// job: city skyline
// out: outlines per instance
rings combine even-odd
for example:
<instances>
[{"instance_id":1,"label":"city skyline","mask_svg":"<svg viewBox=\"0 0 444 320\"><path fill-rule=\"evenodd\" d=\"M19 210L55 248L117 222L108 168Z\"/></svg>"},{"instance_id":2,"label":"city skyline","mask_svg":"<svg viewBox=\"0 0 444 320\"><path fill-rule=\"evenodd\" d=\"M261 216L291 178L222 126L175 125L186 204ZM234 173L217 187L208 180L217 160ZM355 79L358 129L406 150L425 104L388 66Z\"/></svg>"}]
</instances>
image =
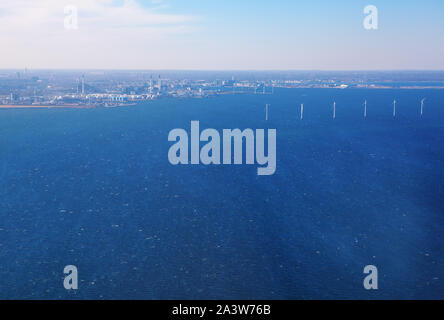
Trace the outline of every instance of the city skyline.
<instances>
[{"instance_id":1,"label":"city skyline","mask_svg":"<svg viewBox=\"0 0 444 320\"><path fill-rule=\"evenodd\" d=\"M197 0L184 1L170 0L140 1L86 0L22 0L16 1L4 0L0 6L0 40L3 44L0 69L25 69L154 70L333 70L339 71L378 70L444 70L444 37L441 32L444 28L444 2L435 0L425 1L421 6L415 1L405 1L399 4L388 4L381 1L337 1L333 4L325 0L311 1L233 1L222 2ZM365 18L364 7L374 5L378 10L378 30L367 30L362 26ZM69 12L65 13L66 6L76 6L78 29L66 29L64 23Z\"/></svg>"}]
</instances>

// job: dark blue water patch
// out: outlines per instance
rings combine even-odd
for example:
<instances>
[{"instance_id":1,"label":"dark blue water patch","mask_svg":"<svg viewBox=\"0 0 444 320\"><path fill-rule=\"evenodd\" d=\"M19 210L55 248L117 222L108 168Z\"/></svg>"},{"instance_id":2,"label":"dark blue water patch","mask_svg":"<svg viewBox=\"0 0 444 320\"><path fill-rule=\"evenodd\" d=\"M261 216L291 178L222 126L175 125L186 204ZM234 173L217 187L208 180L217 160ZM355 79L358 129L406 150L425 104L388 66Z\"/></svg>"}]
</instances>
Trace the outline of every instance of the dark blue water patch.
<instances>
[{"instance_id":1,"label":"dark blue water patch","mask_svg":"<svg viewBox=\"0 0 444 320\"><path fill-rule=\"evenodd\" d=\"M165 99L125 108L81 110L1 110L0 117L0 260L0 298L45 299L65 298L70 299L247 299L422 298L443 298L443 231L444 92L437 90L346 90L280 89L273 95L248 95L224 96L206 99ZM257 176L257 166L171 166L168 161L168 132L175 128L190 129L190 120L199 120L202 128L277 128L277 174L267 177ZM63 267L72 264L78 267L81 281L77 293L67 292L63 287ZM363 289L363 267L370 264L379 267L379 290L370 292ZM420 99L426 99L424 117L419 116ZM368 118L363 120L363 100L368 100ZM397 118L392 118L393 99L398 101ZM265 103L271 104L269 121L265 121ZM332 119L333 100L337 102L336 119ZM300 121L300 103L304 103L304 120Z\"/></svg>"}]
</instances>

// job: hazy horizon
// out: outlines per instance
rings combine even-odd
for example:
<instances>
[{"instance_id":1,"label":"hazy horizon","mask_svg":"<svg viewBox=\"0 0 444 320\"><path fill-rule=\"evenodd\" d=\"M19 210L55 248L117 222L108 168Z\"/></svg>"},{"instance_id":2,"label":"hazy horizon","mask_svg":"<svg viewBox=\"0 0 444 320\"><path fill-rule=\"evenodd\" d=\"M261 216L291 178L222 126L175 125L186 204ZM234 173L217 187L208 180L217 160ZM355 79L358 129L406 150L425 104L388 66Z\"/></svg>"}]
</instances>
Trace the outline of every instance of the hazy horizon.
<instances>
[{"instance_id":1,"label":"hazy horizon","mask_svg":"<svg viewBox=\"0 0 444 320\"><path fill-rule=\"evenodd\" d=\"M80 71L136 71L177 72L313 72L328 73L341 72L348 73L371 72L426 72L435 73L444 72L444 69L352 69L348 70L344 69L168 69L146 68L137 68L133 69L129 68L65 68L32 68L25 66L26 67L6 68L0 68L0 71L21 71L26 69L28 71L73 71L71 72Z\"/></svg>"}]
</instances>

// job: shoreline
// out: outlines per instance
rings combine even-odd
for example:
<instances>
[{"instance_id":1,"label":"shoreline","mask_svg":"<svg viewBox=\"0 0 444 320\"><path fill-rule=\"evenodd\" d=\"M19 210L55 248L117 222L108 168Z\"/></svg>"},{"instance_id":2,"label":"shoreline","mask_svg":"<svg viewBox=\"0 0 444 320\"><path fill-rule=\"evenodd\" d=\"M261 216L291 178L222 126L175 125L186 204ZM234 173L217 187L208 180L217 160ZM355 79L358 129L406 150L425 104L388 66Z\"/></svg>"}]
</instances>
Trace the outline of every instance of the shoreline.
<instances>
[{"instance_id":1,"label":"shoreline","mask_svg":"<svg viewBox=\"0 0 444 320\"><path fill-rule=\"evenodd\" d=\"M87 109L96 108L96 106L88 106L70 105L0 105L0 109L19 109L36 108L34 109L43 108L66 108L83 109Z\"/></svg>"},{"instance_id":2,"label":"shoreline","mask_svg":"<svg viewBox=\"0 0 444 320\"><path fill-rule=\"evenodd\" d=\"M0 109L47 109L54 108L61 109L65 108L72 109L84 109L105 108L112 108L130 106L134 106L137 104L135 103L129 103L127 104L111 105L107 106L97 105L1 105L0 103Z\"/></svg>"}]
</instances>

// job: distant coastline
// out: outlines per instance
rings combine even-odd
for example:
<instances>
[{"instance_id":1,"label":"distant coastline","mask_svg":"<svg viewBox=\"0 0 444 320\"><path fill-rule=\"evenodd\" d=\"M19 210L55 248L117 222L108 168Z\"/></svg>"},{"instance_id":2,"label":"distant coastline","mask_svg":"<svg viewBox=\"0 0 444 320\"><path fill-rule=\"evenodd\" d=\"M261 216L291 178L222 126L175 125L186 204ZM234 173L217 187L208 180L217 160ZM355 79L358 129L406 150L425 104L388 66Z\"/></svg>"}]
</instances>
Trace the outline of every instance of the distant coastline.
<instances>
[{"instance_id":1,"label":"distant coastline","mask_svg":"<svg viewBox=\"0 0 444 320\"><path fill-rule=\"evenodd\" d=\"M8 109L27 108L79 108L77 109L82 108L82 109L89 108L94 108L97 106L89 106L69 105L0 105L0 108L3 109Z\"/></svg>"},{"instance_id":2,"label":"distant coastline","mask_svg":"<svg viewBox=\"0 0 444 320\"><path fill-rule=\"evenodd\" d=\"M63 108L82 109L90 109L103 107L105 106L97 105L10 105L12 104L6 105L1 105L0 103L0 109L26 109L30 108L35 109L59 108ZM131 106L135 105L134 103L132 104L124 104L109 106L107 106L107 108L111 108L127 106Z\"/></svg>"}]
</instances>

